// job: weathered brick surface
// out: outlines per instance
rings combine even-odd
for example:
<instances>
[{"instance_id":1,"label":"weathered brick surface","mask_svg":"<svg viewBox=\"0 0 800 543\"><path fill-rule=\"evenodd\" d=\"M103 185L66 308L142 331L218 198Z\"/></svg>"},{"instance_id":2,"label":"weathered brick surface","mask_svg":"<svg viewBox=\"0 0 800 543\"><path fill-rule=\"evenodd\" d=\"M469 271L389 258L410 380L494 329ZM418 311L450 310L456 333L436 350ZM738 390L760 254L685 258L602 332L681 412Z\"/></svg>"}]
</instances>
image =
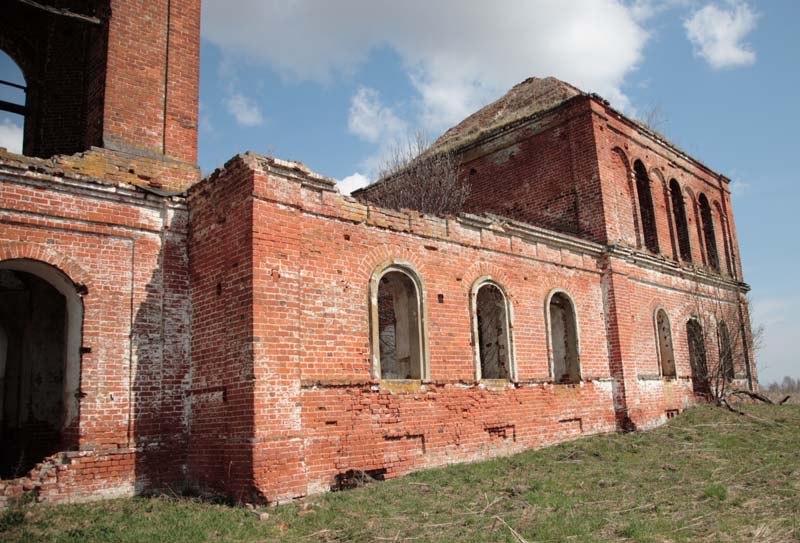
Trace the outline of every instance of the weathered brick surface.
<instances>
[{"instance_id":1,"label":"weathered brick surface","mask_svg":"<svg viewBox=\"0 0 800 543\"><path fill-rule=\"evenodd\" d=\"M603 204L597 182L599 177L595 150L592 118L588 113L591 101L583 97L577 97L554 109L542 114L512 130L495 135L486 141L479 140L460 152L464 177L472 188L466 207L468 211L479 212L490 211L529 223L603 242L606 238Z\"/></svg>"},{"instance_id":2,"label":"weathered brick surface","mask_svg":"<svg viewBox=\"0 0 800 543\"><path fill-rule=\"evenodd\" d=\"M188 371L189 321L190 312L186 255L186 210L183 202L150 194L131 186L113 186L86 177L62 174L54 170L22 168L28 161L6 157L0 163L0 260L28 259L43 262L63 271L81 293L83 312L79 415L65 433L65 448L81 450L80 459L61 465L57 482L41 488L41 499L86 499L128 489L122 493L183 481L181 465L185 463L186 437L184 415L183 382Z\"/></svg>"},{"instance_id":3,"label":"weathered brick surface","mask_svg":"<svg viewBox=\"0 0 800 543\"><path fill-rule=\"evenodd\" d=\"M390 478L424 467L489 458L591 434L655 426L696 401L685 326L706 300L749 321L728 181L650 131L625 118L600 99L552 79L523 81L511 98L474 115L439 141L458 147L463 179L473 186L465 215L443 218L377 208L338 193L333 182L295 163L248 154L237 156L200 183L196 163L199 3L189 0L76 3L75 9L98 20L78 24L17 2L0 23L0 46L19 62L31 84L24 151L37 159L0 152L0 266L23 259L46 264L66 275L82 307L79 413L63 431L61 452L42 460L27 477L0 482L0 505L28 490L44 501L77 501L187 485L245 500L279 501L331 489L355 470ZM413 382L378 379L369 286L377 271L397 264L417 275L422 305L423 378ZM510 311L512 379L477 381L470 292L476 281L491 278L507 294ZM563 290L575 305L581 380L573 385L554 383L548 325L549 296ZM648 251L633 170L640 160L650 178L658 251ZM654 315L663 309L669 318L677 376L662 377ZM691 262L679 255L678 232L669 185L674 178L685 200ZM699 206L701 193L709 202L721 269L711 269ZM741 342L735 348L751 357L736 357L736 383L758 387L749 346ZM704 331L709 361L720 358L716 332ZM37 21L50 37L34 40Z\"/></svg>"},{"instance_id":4,"label":"weathered brick surface","mask_svg":"<svg viewBox=\"0 0 800 543\"><path fill-rule=\"evenodd\" d=\"M160 0L144 2L121 0L89 0L69 3L69 9L85 19L54 14L34 6L19 2L9 4L0 23L0 47L17 62L26 80L27 91L23 149L26 155L45 158L63 154L65 162L90 175L181 191L198 180L197 155L200 2L193 0ZM103 150L117 151L116 156Z\"/></svg>"},{"instance_id":5,"label":"weathered brick surface","mask_svg":"<svg viewBox=\"0 0 800 543\"><path fill-rule=\"evenodd\" d=\"M684 324L696 309L697 295L738 301L737 286L719 275L688 269L662 257L596 243L515 222L469 217L442 219L379 209L343 197L332 189L332 182L308 172L302 166L248 154L236 158L190 192L192 267L194 289L193 384L209 401L193 413L189 458L201 458L208 484L243 497L255 494L272 501L325 490L351 469L393 477L421 467L485 458L555 442L574 436L626 427L648 428L695 402ZM368 284L375 269L394 260L415 269L423 286L424 320L428 338L429 376L420 383L402 384L375 380L371 359ZM487 274L504 287L512 303L516 382L475 382L468 293L475 280ZM579 385L555 385L550 374L545 309L548 293L557 288L566 290L575 301L579 325L582 381ZM678 378L664 380L659 373L654 322L655 308L664 307L671 319ZM249 455L240 454L243 442L253 443ZM222 464L231 471L219 481ZM709 359L716 355L709 342ZM234 426L223 431L225 420Z\"/></svg>"}]
</instances>

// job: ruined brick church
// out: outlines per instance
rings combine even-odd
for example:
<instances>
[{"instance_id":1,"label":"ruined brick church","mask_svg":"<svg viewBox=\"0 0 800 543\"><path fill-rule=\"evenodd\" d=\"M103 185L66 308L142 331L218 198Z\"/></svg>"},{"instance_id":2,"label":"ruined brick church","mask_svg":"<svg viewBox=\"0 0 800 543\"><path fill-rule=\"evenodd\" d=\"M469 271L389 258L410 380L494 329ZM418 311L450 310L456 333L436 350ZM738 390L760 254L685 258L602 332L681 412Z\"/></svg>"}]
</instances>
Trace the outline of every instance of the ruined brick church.
<instances>
[{"instance_id":1,"label":"ruined brick church","mask_svg":"<svg viewBox=\"0 0 800 543\"><path fill-rule=\"evenodd\" d=\"M527 80L444 134L434 145L458 155L460 180L471 188L462 212L447 218L381 208L369 202L393 184L378 183L350 197L339 193L334 180L312 172L301 163L242 153L202 180L197 164L200 5L197 0L16 0L5 3L0 24L0 46L25 74L25 103L0 102L0 107L24 117L23 155L0 151L0 504L27 491L48 502L127 496L162 489L192 489L273 503L335 488L359 471L381 480L432 466L491 458L592 434L650 428L706 397L713 361L725 363L725 378L741 386L758 387L749 334L749 318L728 180L596 96L551 78ZM712 302L738 318L707 325L700 302Z\"/></svg>"}]
</instances>

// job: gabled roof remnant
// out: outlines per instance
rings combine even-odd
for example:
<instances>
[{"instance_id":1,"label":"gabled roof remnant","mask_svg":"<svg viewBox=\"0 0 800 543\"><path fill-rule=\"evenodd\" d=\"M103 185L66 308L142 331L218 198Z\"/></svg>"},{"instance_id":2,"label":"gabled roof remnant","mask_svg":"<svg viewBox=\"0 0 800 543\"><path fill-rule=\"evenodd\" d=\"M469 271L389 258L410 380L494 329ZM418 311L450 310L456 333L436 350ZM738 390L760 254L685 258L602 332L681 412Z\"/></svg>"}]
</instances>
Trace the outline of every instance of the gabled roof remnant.
<instances>
[{"instance_id":1,"label":"gabled roof remnant","mask_svg":"<svg viewBox=\"0 0 800 543\"><path fill-rule=\"evenodd\" d=\"M539 78L531 77L516 85L501 98L479 110L445 132L432 146L433 151L444 151L454 149L476 140L484 134L516 121L553 108L574 97L585 93L579 89L554 77Z\"/></svg>"}]
</instances>

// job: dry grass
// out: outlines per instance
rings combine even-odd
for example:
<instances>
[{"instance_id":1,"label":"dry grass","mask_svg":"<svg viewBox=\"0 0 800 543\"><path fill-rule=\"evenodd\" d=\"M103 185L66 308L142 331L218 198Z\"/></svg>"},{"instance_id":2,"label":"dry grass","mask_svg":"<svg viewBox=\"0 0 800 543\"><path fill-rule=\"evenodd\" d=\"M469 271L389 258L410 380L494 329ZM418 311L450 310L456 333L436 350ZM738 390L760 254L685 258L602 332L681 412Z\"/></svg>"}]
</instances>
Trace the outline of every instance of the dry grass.
<instances>
[{"instance_id":1,"label":"dry grass","mask_svg":"<svg viewBox=\"0 0 800 543\"><path fill-rule=\"evenodd\" d=\"M188 499L130 499L87 505L51 507L35 506L0 523L0 541L112 542L165 541L297 542L502 541L519 543L574 541L704 542L799 542L800 532L800 406L745 406L748 416L740 416L720 408L700 407L688 411L661 428L642 434L598 436L493 461L425 471L407 477L354 490L324 495L269 510L270 518L262 523L243 508L204 503Z\"/></svg>"}]
</instances>

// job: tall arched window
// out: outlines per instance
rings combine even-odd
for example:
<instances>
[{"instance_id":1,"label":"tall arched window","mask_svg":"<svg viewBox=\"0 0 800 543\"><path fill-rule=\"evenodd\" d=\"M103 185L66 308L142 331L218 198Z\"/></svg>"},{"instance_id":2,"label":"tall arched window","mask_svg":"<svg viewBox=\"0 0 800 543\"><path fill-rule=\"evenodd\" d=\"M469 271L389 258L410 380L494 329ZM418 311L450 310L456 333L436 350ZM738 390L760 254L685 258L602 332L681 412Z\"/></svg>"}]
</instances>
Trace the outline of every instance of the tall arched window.
<instances>
[{"instance_id":1,"label":"tall arched window","mask_svg":"<svg viewBox=\"0 0 800 543\"><path fill-rule=\"evenodd\" d=\"M476 354L478 358L476 366L477 379L509 379L513 378L511 337L509 319L509 306L507 298L499 285L489 280L479 280L473 288L472 301L474 309L473 328L473 334L477 343Z\"/></svg>"},{"instance_id":2,"label":"tall arched window","mask_svg":"<svg viewBox=\"0 0 800 543\"><path fill-rule=\"evenodd\" d=\"M373 370L380 379L409 379L418 380L423 378L425 357L422 316L422 300L418 278L410 269L400 266L389 266L374 276L371 282L371 309L373 356Z\"/></svg>"},{"instance_id":3,"label":"tall arched window","mask_svg":"<svg viewBox=\"0 0 800 543\"><path fill-rule=\"evenodd\" d=\"M650 186L650 181L644 164L638 159L634 164L638 200L645 246L650 251L654 253L659 253L659 248L657 230L654 208Z\"/></svg>"},{"instance_id":4,"label":"tall arched window","mask_svg":"<svg viewBox=\"0 0 800 543\"><path fill-rule=\"evenodd\" d=\"M655 318L658 352L661 375L668 378L673 378L677 375L671 331L670 321L665 310L657 309Z\"/></svg>"},{"instance_id":5,"label":"tall arched window","mask_svg":"<svg viewBox=\"0 0 800 543\"><path fill-rule=\"evenodd\" d=\"M674 221L677 234L680 258L687 262L692 262L690 241L688 224L683 195L680 186L676 180L672 179L669 185Z\"/></svg>"},{"instance_id":6,"label":"tall arched window","mask_svg":"<svg viewBox=\"0 0 800 543\"><path fill-rule=\"evenodd\" d=\"M698 198L700 209L701 218L708 265L717 271L720 271L718 254L711 207L705 194L701 193Z\"/></svg>"},{"instance_id":7,"label":"tall arched window","mask_svg":"<svg viewBox=\"0 0 800 543\"><path fill-rule=\"evenodd\" d=\"M724 321L720 321L718 325L719 354L720 372L723 378L728 381L732 381L735 377L734 359L731 341L729 331L727 325Z\"/></svg>"},{"instance_id":8,"label":"tall arched window","mask_svg":"<svg viewBox=\"0 0 800 543\"><path fill-rule=\"evenodd\" d=\"M0 72L3 76L0 82L0 126L5 134L3 145L9 151L15 153L22 153L23 141L23 133L26 111L26 88L24 76L17 64L4 52L0 51Z\"/></svg>"},{"instance_id":9,"label":"tall arched window","mask_svg":"<svg viewBox=\"0 0 800 543\"><path fill-rule=\"evenodd\" d=\"M709 392L709 387L705 340L701 324L694 318L687 321L686 325L687 339L694 393L704 394Z\"/></svg>"},{"instance_id":10,"label":"tall arched window","mask_svg":"<svg viewBox=\"0 0 800 543\"><path fill-rule=\"evenodd\" d=\"M714 207L719 218L721 230L720 234L722 237L727 274L732 277L734 276L732 261L731 249L729 241L730 240L729 229L726 218L719 203L720 202L715 202Z\"/></svg>"},{"instance_id":11,"label":"tall arched window","mask_svg":"<svg viewBox=\"0 0 800 543\"><path fill-rule=\"evenodd\" d=\"M553 378L556 383L580 383L579 342L577 324L577 319L574 306L569 296L563 292L555 292L550 297L547 310L549 322L550 350L552 364Z\"/></svg>"}]
</instances>

